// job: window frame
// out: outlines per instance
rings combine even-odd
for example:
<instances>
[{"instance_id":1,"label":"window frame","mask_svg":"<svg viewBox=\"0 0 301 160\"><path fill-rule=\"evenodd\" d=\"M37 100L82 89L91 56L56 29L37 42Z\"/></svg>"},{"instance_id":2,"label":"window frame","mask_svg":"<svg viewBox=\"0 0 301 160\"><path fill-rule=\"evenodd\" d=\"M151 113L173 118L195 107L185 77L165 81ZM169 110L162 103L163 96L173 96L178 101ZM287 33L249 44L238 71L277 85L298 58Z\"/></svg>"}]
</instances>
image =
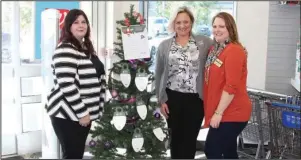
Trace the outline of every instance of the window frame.
<instances>
[{"instance_id":1,"label":"window frame","mask_svg":"<svg viewBox=\"0 0 301 160\"><path fill-rule=\"evenodd\" d=\"M39 45L36 40L37 36L36 27L36 18L37 10L36 1L30 1L31 3L31 15L30 22L29 27L30 25L30 31L28 36L32 36L31 42L29 47L32 47L31 51L32 51L29 56L25 56L25 59L21 58L24 57L21 52L22 46L21 47L22 42L20 40L17 45L19 49L18 52L18 56L20 63L18 63L22 66L23 65L35 65L33 64L40 65L42 59L40 56L42 55L37 55L36 46ZM21 8L21 3L25 3L23 1L17 2L13 3L17 9L18 10L12 10L14 16L15 15L11 20L14 24L18 25L13 28L17 28L18 31L22 30L21 22L22 15L21 17L21 12L22 6ZM93 1L86 2L85 1L81 2L77 2L79 3L79 9L82 9L86 11L87 11L87 9L83 9L83 5L82 3L87 3L85 6L89 3L90 3L92 11L88 13L86 13L90 19L89 18L92 27L93 25ZM13 45L12 39L13 36L10 32L11 40L10 45ZM19 35L14 34L14 36L19 36L16 38L20 39L22 35L18 34ZM6 64L13 63L14 62L10 62L8 63L2 63L8 65ZM24 59L26 61L27 59L30 61L25 62L24 63ZM12 52L11 54L11 58L13 56ZM95 36L96 40L97 36Z\"/></svg>"},{"instance_id":2,"label":"window frame","mask_svg":"<svg viewBox=\"0 0 301 160\"><path fill-rule=\"evenodd\" d=\"M144 1L140 0L139 2L140 6L139 4L139 9L140 13L143 13L143 16L147 21L148 17L148 12L149 14L148 9L149 1ZM237 1L233 1L233 15L232 15L236 22L237 18ZM148 20L147 22L147 27L148 25Z\"/></svg>"}]
</instances>

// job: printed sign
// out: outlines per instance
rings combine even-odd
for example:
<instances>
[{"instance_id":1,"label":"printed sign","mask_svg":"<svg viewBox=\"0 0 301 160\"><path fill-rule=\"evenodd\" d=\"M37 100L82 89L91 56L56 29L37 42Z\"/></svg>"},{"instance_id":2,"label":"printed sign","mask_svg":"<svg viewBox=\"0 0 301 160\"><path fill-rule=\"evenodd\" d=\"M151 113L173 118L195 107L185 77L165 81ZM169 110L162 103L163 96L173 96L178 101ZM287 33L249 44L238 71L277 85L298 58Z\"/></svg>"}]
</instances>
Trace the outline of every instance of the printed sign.
<instances>
[{"instance_id":1,"label":"printed sign","mask_svg":"<svg viewBox=\"0 0 301 160\"><path fill-rule=\"evenodd\" d=\"M123 27L121 28L122 32L122 39L124 54L124 58L125 60L136 59L148 58L150 57L150 53L148 45L148 37L147 30L145 25L132 25L128 27Z\"/></svg>"}]
</instances>

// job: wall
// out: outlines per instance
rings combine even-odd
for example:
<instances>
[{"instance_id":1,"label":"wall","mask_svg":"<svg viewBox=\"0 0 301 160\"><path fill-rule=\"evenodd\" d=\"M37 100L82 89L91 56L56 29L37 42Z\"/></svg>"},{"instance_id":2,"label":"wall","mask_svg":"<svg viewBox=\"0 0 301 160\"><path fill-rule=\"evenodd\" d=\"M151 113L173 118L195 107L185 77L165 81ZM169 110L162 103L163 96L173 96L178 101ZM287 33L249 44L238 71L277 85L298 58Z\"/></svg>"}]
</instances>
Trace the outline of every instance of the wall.
<instances>
[{"instance_id":1,"label":"wall","mask_svg":"<svg viewBox=\"0 0 301 160\"><path fill-rule=\"evenodd\" d=\"M237 1L237 13L236 20L240 39L243 44L247 49L249 54L248 57L248 73L247 86L252 88L261 89L265 89L266 72L267 52L268 27L269 11L269 1Z\"/></svg>"},{"instance_id":2,"label":"wall","mask_svg":"<svg viewBox=\"0 0 301 160\"><path fill-rule=\"evenodd\" d=\"M296 94L296 90L291 85L290 81L294 76L296 57L297 42L300 38L298 32L299 34L300 22L300 7L296 6L278 5L278 1L270 1L269 4L270 9L269 12L268 39L268 43L266 71L266 90L279 93L286 94Z\"/></svg>"},{"instance_id":3,"label":"wall","mask_svg":"<svg viewBox=\"0 0 301 160\"><path fill-rule=\"evenodd\" d=\"M134 10L138 12L139 12L139 1L114 1L114 16L113 20L114 18L113 25L114 39L115 41L117 37L116 30L116 21L119 20L124 20L125 18L124 19L124 14L125 12L129 12L130 10L130 5L133 4L134 6Z\"/></svg>"},{"instance_id":4,"label":"wall","mask_svg":"<svg viewBox=\"0 0 301 160\"><path fill-rule=\"evenodd\" d=\"M111 49L114 47L113 42L117 41L116 21L120 20L124 20L124 13L130 11L130 5L133 4L134 6L134 10L138 12L139 12L140 2L138 1L107 1L106 4L106 47ZM111 68L112 64L117 61L120 60L115 56L111 56L113 57L107 58L106 63L106 67L107 69Z\"/></svg>"}]
</instances>

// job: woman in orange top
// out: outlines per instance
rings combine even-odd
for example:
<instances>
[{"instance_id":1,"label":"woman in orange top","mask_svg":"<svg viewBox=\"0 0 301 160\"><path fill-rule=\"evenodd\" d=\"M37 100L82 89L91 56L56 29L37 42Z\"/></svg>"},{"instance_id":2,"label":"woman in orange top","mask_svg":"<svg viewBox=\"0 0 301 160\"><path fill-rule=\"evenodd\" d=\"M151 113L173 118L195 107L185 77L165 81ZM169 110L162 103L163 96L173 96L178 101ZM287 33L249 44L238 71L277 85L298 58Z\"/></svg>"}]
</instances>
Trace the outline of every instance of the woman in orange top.
<instances>
[{"instance_id":1,"label":"woman in orange top","mask_svg":"<svg viewBox=\"0 0 301 160\"><path fill-rule=\"evenodd\" d=\"M205 128L210 126L205 145L205 153L208 159L218 159L222 158L229 159L238 159L237 150L237 137L245 127L251 115L251 102L248 96L246 84L247 78L247 54L238 39L237 27L233 18L230 14L223 12L219 12L213 19L213 31L215 43L211 48L207 58L205 67L204 94L205 118Z\"/></svg>"}]
</instances>

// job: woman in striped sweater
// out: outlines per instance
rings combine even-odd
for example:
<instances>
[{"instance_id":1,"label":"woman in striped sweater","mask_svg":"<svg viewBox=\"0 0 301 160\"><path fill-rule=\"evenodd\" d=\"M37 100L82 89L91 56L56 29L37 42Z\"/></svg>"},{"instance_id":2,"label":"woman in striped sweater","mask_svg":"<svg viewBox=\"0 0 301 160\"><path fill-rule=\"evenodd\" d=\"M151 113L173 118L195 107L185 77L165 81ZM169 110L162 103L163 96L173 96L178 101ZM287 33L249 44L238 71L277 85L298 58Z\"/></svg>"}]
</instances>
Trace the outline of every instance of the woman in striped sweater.
<instances>
[{"instance_id":1,"label":"woman in striped sweater","mask_svg":"<svg viewBox=\"0 0 301 160\"><path fill-rule=\"evenodd\" d=\"M91 126L91 122L99 118L102 114L102 109L104 104L105 88L105 75L104 66L95 53L95 51L90 39L90 26L86 15L82 10L74 9L69 11L65 19L61 38L53 56L53 60L52 64L54 79L54 85L50 93L47 98L46 108L51 120L53 127L62 147L63 154L63 158L82 159L85 147L85 143Z\"/></svg>"}]
</instances>

